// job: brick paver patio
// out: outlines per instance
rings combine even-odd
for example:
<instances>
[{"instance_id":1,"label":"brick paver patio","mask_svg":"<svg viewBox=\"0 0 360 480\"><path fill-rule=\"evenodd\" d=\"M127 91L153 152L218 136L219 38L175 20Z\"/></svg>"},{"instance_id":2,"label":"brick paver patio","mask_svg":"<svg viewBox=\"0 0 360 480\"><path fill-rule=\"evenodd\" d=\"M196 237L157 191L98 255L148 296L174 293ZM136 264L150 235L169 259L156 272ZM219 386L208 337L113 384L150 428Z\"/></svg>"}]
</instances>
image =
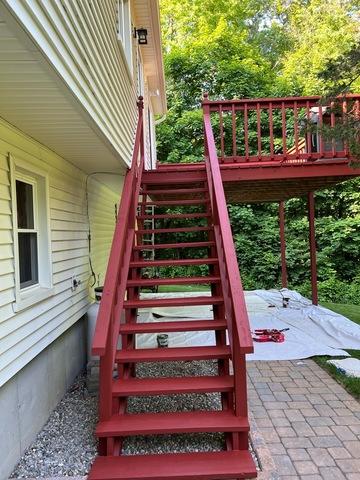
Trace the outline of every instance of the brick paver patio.
<instances>
[{"instance_id":1,"label":"brick paver patio","mask_svg":"<svg viewBox=\"0 0 360 480\"><path fill-rule=\"evenodd\" d=\"M257 426L273 456L281 480L301 479L314 480L336 480L340 479L360 480L360 404L312 360L292 361L248 362L249 392L250 409L255 419Z\"/></svg>"}]
</instances>

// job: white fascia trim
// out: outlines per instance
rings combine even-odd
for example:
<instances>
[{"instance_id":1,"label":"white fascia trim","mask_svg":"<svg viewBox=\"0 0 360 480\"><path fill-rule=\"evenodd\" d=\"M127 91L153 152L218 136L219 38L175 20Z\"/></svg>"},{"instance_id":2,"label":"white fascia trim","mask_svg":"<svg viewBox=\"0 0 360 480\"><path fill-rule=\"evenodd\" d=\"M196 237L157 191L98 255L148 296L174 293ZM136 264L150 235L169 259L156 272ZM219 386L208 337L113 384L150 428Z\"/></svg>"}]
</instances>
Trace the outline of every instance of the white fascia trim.
<instances>
[{"instance_id":1,"label":"white fascia trim","mask_svg":"<svg viewBox=\"0 0 360 480\"><path fill-rule=\"evenodd\" d=\"M161 33L160 20L160 13L159 4L158 0L150 0L150 11L155 51L155 58L157 66L157 73L159 85L160 98L161 102L162 111L157 113L161 114L165 114L167 111L166 90L165 83L164 62L163 61Z\"/></svg>"}]
</instances>

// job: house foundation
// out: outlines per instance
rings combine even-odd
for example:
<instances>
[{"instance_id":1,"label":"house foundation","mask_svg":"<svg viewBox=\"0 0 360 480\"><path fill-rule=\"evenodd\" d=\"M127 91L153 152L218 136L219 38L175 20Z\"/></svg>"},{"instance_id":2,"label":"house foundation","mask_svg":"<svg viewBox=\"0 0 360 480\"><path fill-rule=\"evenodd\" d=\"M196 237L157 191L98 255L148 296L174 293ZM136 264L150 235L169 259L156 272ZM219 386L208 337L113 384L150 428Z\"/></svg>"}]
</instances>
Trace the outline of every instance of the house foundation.
<instances>
[{"instance_id":1,"label":"house foundation","mask_svg":"<svg viewBox=\"0 0 360 480\"><path fill-rule=\"evenodd\" d=\"M25 450L29 446L48 419L51 412L57 405L80 371L84 368L86 360L86 316L82 318L36 357L0 388L0 424L2 428L0 439L1 460L0 465L0 480L6 480L9 476Z\"/></svg>"}]
</instances>

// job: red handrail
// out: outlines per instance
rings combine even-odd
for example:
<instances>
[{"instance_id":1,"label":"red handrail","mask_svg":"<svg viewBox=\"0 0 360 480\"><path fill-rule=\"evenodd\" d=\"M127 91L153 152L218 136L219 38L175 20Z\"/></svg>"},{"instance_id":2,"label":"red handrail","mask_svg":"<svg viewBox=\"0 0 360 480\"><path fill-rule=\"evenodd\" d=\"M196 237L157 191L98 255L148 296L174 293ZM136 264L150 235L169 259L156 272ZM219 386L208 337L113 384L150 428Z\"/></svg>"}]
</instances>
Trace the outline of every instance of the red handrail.
<instances>
[{"instance_id":1,"label":"red handrail","mask_svg":"<svg viewBox=\"0 0 360 480\"><path fill-rule=\"evenodd\" d=\"M210 199L213 216L215 237L219 259L220 274L224 297L226 317L228 323L229 339L234 356L235 351L242 354L253 352L253 344L245 301L233 239L222 180L216 150L214 137L211 124L209 107L204 105L205 162L210 195Z\"/></svg>"},{"instance_id":2,"label":"red handrail","mask_svg":"<svg viewBox=\"0 0 360 480\"><path fill-rule=\"evenodd\" d=\"M289 104L293 104L294 102L298 102L299 106L306 106L306 101L314 102L317 106L322 97L317 95L311 96L301 96L279 97L270 97L247 99L216 100L209 100L205 93L202 104L208 104L211 112L217 110L218 106L221 105L223 109L232 109L233 104L237 108L242 106L251 104L255 109L257 103L263 104L267 104L272 103L275 105L281 105L283 102ZM359 94L348 94L339 96L339 99L343 99L358 100L360 96Z\"/></svg>"},{"instance_id":3,"label":"red handrail","mask_svg":"<svg viewBox=\"0 0 360 480\"><path fill-rule=\"evenodd\" d=\"M358 108L360 94L349 94L341 96L325 105L320 96L275 98L241 99L210 101L206 94L203 103L213 117L217 116L216 120L219 137L216 142L217 154L220 163L229 163L274 162L290 164L302 164L310 161L336 159L347 161L352 159L351 154L346 143L331 137L331 130L344 123L351 107L356 112ZM338 112L333 111L337 104ZM326 135L324 125L329 131Z\"/></svg>"},{"instance_id":4,"label":"red handrail","mask_svg":"<svg viewBox=\"0 0 360 480\"><path fill-rule=\"evenodd\" d=\"M100 306L95 329L92 347L92 354L100 356L100 419L110 418L112 411L111 387L121 315L124 301L131 253L134 241L135 231L135 222L144 163L143 109L143 100L140 96L138 104L139 113L134 145L131 167L126 174L114 235L110 252L109 259Z\"/></svg>"},{"instance_id":5,"label":"red handrail","mask_svg":"<svg viewBox=\"0 0 360 480\"><path fill-rule=\"evenodd\" d=\"M204 129L205 151L205 163L207 175L210 200L213 217L214 234L219 262L219 267L224 304L225 316L227 323L234 374L234 406L236 415L246 417L248 413L247 409L246 368L245 353L253 353L253 344L245 301L233 239L221 175L211 123L209 106L204 104ZM235 447L239 447L237 440L233 439Z\"/></svg>"}]
</instances>

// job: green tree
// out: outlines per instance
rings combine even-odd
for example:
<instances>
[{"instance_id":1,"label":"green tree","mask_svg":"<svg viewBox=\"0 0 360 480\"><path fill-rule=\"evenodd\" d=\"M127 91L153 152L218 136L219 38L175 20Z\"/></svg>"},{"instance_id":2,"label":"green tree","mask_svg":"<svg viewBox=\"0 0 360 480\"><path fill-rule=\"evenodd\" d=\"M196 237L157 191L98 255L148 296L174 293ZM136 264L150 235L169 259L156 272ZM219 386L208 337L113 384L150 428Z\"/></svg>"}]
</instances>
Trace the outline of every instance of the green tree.
<instances>
[{"instance_id":1,"label":"green tree","mask_svg":"<svg viewBox=\"0 0 360 480\"><path fill-rule=\"evenodd\" d=\"M282 73L285 79L295 85L301 94L326 94L332 81L327 82L318 75L329 62L335 62L345 54L348 54L359 40L360 30L358 2L353 0L310 0L306 2L292 1L288 8L288 22L286 27L291 48L284 54ZM352 87L356 90L360 88L360 82L355 81Z\"/></svg>"},{"instance_id":2,"label":"green tree","mask_svg":"<svg viewBox=\"0 0 360 480\"><path fill-rule=\"evenodd\" d=\"M346 88L353 91L360 90L359 73L359 55L360 29L358 0L199 0L161 0L161 10L169 112L166 120L159 125L157 131L159 160L166 162L195 162L203 159L203 130L200 103L204 91L209 91L211 99L322 94ZM356 179L316 193L319 290L321 300L360 302L360 179ZM280 254L277 205L261 204L257 205L230 205L229 210L242 277L246 288L271 288L280 285ZM310 293L308 238L308 225L306 213L306 199L290 199L286 204L287 224L287 253L290 284L305 294ZM169 267L169 274L175 274L173 267ZM160 250L157 255L167 255ZM214 124L215 135L219 132Z\"/></svg>"}]
</instances>

